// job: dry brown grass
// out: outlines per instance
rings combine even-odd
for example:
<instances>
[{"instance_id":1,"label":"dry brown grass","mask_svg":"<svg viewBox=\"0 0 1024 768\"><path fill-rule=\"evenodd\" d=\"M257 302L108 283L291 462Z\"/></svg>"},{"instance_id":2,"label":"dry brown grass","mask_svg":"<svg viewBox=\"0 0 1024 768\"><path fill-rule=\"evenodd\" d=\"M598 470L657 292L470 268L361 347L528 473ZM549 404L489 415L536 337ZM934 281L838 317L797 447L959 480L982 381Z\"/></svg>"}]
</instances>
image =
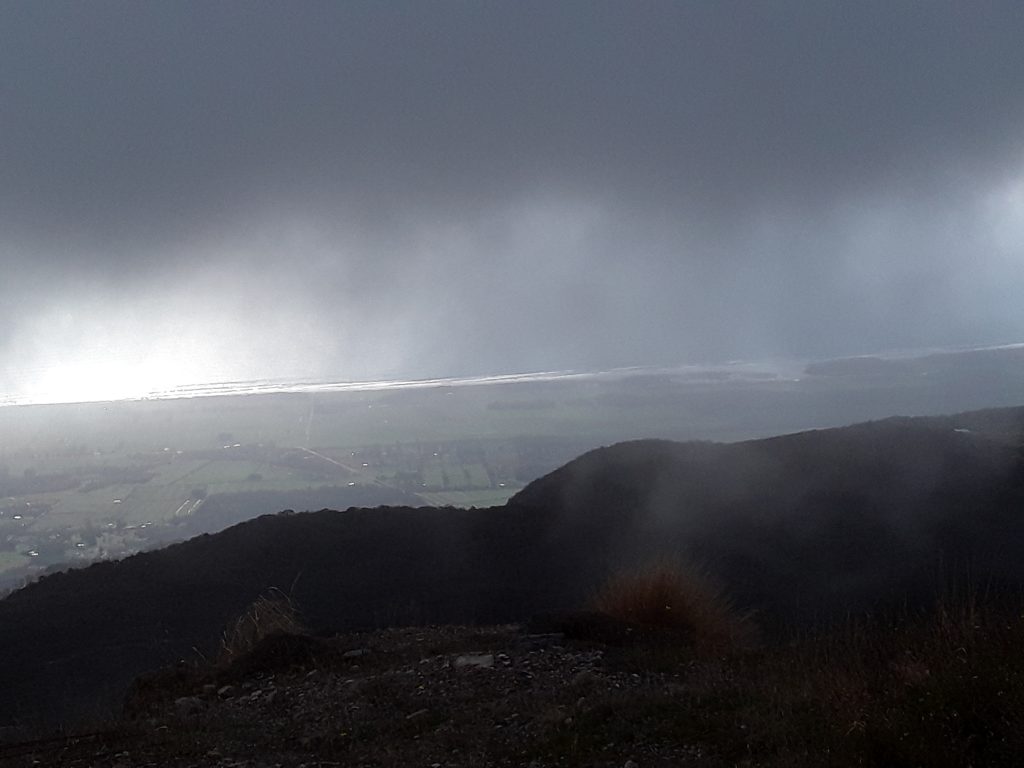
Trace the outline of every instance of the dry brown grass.
<instances>
[{"instance_id":1,"label":"dry brown grass","mask_svg":"<svg viewBox=\"0 0 1024 768\"><path fill-rule=\"evenodd\" d=\"M259 597L240 615L229 623L222 636L220 658L221 662L228 663L249 651L264 638L275 633L298 634L308 634L308 630L299 618L298 612L292 600L281 590L274 588Z\"/></svg>"},{"instance_id":2,"label":"dry brown grass","mask_svg":"<svg viewBox=\"0 0 1024 768\"><path fill-rule=\"evenodd\" d=\"M761 720L750 725L762 740L761 750L820 756L795 765L821 765L823 754L833 766L927 766L936 768L1019 765L1024 749L1024 646L1024 605L1004 595L994 598L967 593L946 598L929 611L902 615L886 614L852 623L763 655L756 670L754 695L769 700L752 709Z\"/></svg>"},{"instance_id":3,"label":"dry brown grass","mask_svg":"<svg viewBox=\"0 0 1024 768\"><path fill-rule=\"evenodd\" d=\"M687 634L699 650L717 652L738 648L750 644L755 637L755 627L749 616L736 611L722 589L703 571L676 560L660 560L646 566L620 572L612 576L593 600L594 609L613 618L648 629L662 629Z\"/></svg>"}]
</instances>

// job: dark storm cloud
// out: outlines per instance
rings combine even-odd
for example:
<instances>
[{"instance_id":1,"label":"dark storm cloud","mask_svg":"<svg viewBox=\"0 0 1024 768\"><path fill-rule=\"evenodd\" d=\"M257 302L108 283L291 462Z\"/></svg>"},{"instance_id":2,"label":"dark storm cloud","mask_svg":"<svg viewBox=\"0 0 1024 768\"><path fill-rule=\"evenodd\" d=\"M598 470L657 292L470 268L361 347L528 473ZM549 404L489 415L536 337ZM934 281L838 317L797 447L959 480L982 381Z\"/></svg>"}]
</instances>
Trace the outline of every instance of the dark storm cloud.
<instances>
[{"instance_id":1,"label":"dark storm cloud","mask_svg":"<svg viewBox=\"0 0 1024 768\"><path fill-rule=\"evenodd\" d=\"M24 331L33 311L82 296L75 280L116 306L131 299L150 307L162 290L196 299L195 311L210 320L215 298L237 318L260 301L287 337L298 313L314 317L308 352L341 363L387 342L395 351L385 367L400 371L416 354L456 368L633 363L688 355L802 353L1024 333L1024 317L997 295L1015 269L1021 211L1013 192L1024 165L1024 13L1016 3L318 2L46 2L3 5L0 21L0 250L8 276L1 291L9 345L20 332L21 350L46 344L46 321ZM989 214L1011 230L994 256ZM497 339L520 351L495 354Z\"/></svg>"},{"instance_id":2,"label":"dark storm cloud","mask_svg":"<svg viewBox=\"0 0 1024 768\"><path fill-rule=\"evenodd\" d=\"M938 174L996 171L1021 144L1024 14L1014 5L923 3L674 4L662 3L387 3L105 3L8 5L3 31L4 114L3 201L8 220L106 236L136 229L142 237L232 215L247 204L339 192L377 202L459 206L544 185L567 191L609 193L642 203L730 205L777 195L814 199L885 180L901 184L929 182Z\"/></svg>"}]
</instances>

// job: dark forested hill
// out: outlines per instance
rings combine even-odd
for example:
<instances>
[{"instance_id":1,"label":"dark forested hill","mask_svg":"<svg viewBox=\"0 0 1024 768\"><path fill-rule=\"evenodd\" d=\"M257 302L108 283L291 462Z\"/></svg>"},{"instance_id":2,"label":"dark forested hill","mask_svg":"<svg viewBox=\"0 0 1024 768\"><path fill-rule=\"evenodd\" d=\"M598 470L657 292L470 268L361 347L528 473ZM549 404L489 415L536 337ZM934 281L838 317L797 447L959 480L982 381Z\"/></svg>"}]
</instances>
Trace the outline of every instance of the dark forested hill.
<instances>
[{"instance_id":1,"label":"dark forested hill","mask_svg":"<svg viewBox=\"0 0 1024 768\"><path fill-rule=\"evenodd\" d=\"M270 586L289 592L315 631L416 623L517 621L538 613L581 607L611 571L665 554L690 556L704 563L742 604L757 609L764 624L827 618L901 599L928 599L944 577L969 571L976 583L1017 584L1024 576L1024 408L931 419L898 419L734 444L637 441L592 451L527 487L504 507L484 510L385 508L266 516L165 549L46 578L0 600L0 712L7 723L55 722L115 707L129 681L142 670L179 659L214 654L223 625Z\"/></svg>"},{"instance_id":2,"label":"dark forested hill","mask_svg":"<svg viewBox=\"0 0 1024 768\"><path fill-rule=\"evenodd\" d=\"M932 596L939 580L967 574L980 586L1024 579L1024 453L1021 449L1024 409L1008 409L932 419L897 419L733 444L711 444L641 441L595 450L530 485L510 501L509 507L542 509L569 526L614 530L614 553L623 564L656 551L683 552L707 565L741 602L758 608L769 620L825 618L887 601Z\"/></svg>"}]
</instances>

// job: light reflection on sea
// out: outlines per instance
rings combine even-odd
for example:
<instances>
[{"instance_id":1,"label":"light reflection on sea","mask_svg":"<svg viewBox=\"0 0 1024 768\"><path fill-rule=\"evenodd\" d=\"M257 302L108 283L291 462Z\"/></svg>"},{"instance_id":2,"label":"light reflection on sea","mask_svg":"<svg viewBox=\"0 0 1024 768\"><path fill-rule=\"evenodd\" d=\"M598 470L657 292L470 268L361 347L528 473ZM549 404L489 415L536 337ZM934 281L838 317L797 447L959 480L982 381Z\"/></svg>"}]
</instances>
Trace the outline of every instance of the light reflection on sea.
<instances>
[{"instance_id":1,"label":"light reflection on sea","mask_svg":"<svg viewBox=\"0 0 1024 768\"><path fill-rule=\"evenodd\" d=\"M376 391L426 388L480 386L521 383L595 380L611 381L644 376L669 376L678 383L698 385L728 382L754 384L775 381L798 381L804 375L807 364L816 360L791 358L773 358L759 361L734 360L717 364L697 364L670 366L637 366L595 371L560 370L414 379L390 379L355 381L332 379L289 378L222 381L187 385L152 391L140 396L116 398L120 400L159 400L242 395ZM878 358L893 360L929 357L935 355L991 351L1019 351L1024 349L1024 343L1016 342L1008 344L892 350L847 358L823 358L819 360ZM77 402L111 402L112 398L95 398L84 400L50 400L0 393L0 407L10 405L34 405Z\"/></svg>"},{"instance_id":2,"label":"light reflection on sea","mask_svg":"<svg viewBox=\"0 0 1024 768\"><path fill-rule=\"evenodd\" d=\"M691 365L668 367L650 367L642 366L596 371L577 371L567 370L416 379L394 379L359 381L299 379L271 379L226 381L189 385L153 391L141 396L121 399L126 400L155 400L267 394L375 391L426 388L478 386L521 383L596 380L608 381L641 376L678 376L689 383L721 381L725 378L759 380L778 377L783 366L732 361L721 365ZM35 405L50 402L28 398L4 397L0 394L0 405ZM102 402L107 401L96 399L89 402Z\"/></svg>"}]
</instances>

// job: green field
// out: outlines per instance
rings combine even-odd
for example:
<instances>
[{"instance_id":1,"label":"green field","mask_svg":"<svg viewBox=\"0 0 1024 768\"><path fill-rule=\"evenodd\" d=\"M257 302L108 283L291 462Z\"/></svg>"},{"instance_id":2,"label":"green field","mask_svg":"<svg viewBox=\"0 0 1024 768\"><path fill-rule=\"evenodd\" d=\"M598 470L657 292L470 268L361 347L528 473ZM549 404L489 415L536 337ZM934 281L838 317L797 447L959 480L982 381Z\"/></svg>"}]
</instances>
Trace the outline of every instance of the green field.
<instances>
[{"instance_id":1,"label":"green field","mask_svg":"<svg viewBox=\"0 0 1024 768\"><path fill-rule=\"evenodd\" d=\"M30 559L26 556L20 553L8 550L0 550L0 575L4 572L22 567L28 563Z\"/></svg>"}]
</instances>

